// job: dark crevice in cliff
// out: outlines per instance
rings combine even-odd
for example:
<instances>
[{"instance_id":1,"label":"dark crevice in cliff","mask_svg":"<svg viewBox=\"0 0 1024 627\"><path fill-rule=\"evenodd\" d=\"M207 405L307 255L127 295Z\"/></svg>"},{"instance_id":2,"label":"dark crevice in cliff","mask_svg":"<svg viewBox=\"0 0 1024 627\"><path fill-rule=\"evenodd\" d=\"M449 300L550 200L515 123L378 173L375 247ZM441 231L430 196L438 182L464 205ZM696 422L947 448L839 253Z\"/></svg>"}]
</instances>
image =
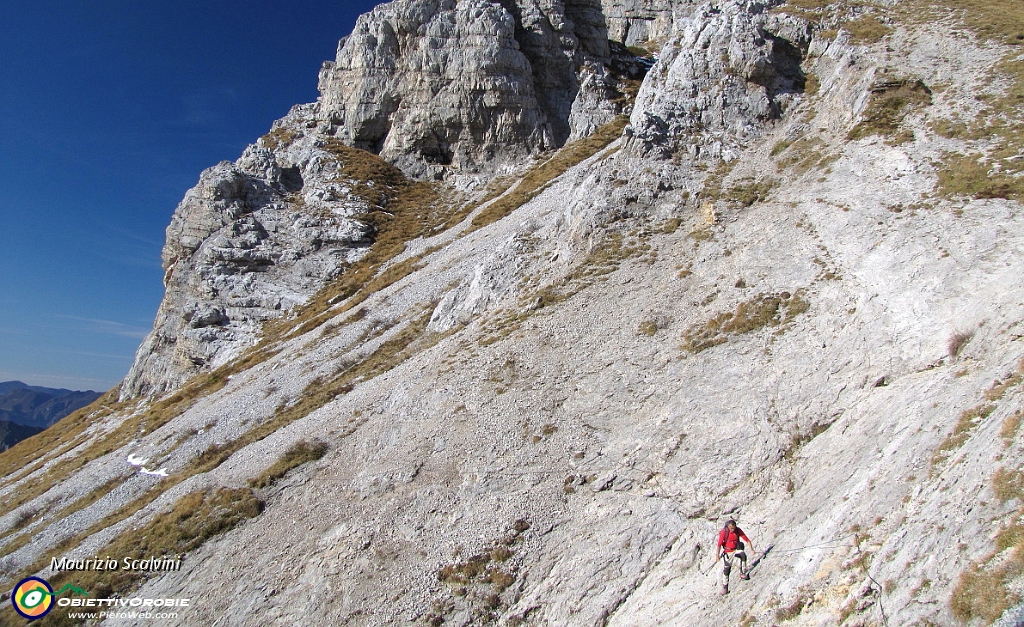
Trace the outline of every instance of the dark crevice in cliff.
<instances>
[{"instance_id":1,"label":"dark crevice in cliff","mask_svg":"<svg viewBox=\"0 0 1024 627\"><path fill-rule=\"evenodd\" d=\"M560 30L551 23L550 17L538 9L524 15L523 8L514 0L498 0L498 2L515 20L514 37L531 66L536 99L546 117L551 137L555 144L547 148L563 146L571 134L569 120L573 103L580 90L578 72L585 56L607 66L610 56L605 20L599 3L588 0L567 1L564 6L566 22ZM575 46L570 48L565 40L574 40Z\"/></svg>"}]
</instances>

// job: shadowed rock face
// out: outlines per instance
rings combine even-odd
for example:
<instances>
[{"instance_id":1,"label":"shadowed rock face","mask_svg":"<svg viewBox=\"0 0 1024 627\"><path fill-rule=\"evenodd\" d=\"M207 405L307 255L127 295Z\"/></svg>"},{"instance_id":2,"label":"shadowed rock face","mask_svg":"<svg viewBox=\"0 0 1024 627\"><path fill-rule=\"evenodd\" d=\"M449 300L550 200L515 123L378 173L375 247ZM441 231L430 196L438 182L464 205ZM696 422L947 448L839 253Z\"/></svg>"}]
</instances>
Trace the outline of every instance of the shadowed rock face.
<instances>
[{"instance_id":1,"label":"shadowed rock face","mask_svg":"<svg viewBox=\"0 0 1024 627\"><path fill-rule=\"evenodd\" d=\"M471 170L497 160L504 162L518 160L532 153L561 146L573 135L572 106L581 90L580 71L584 67L603 74L610 59L607 30L601 5L597 0L543 1L529 0L475 1L467 2L418 0L383 4L359 20L351 36L341 41L336 61L325 63L320 75L320 116L336 127L334 133L347 143L378 154L416 176L446 165ZM615 113L597 110L600 125Z\"/></svg>"}]
</instances>

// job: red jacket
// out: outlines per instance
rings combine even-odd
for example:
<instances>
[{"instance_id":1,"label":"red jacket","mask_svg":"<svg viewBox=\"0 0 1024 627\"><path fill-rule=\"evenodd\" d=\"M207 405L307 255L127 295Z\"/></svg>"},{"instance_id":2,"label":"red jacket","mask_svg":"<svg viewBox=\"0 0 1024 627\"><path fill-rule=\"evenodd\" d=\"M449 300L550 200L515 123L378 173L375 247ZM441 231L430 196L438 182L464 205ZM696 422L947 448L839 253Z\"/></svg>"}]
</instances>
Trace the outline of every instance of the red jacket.
<instances>
[{"instance_id":1,"label":"red jacket","mask_svg":"<svg viewBox=\"0 0 1024 627\"><path fill-rule=\"evenodd\" d=\"M723 548L725 552L733 552L737 550L740 538L749 544L750 540L738 526L730 532L727 528L723 528L720 532L718 539L717 546Z\"/></svg>"}]
</instances>

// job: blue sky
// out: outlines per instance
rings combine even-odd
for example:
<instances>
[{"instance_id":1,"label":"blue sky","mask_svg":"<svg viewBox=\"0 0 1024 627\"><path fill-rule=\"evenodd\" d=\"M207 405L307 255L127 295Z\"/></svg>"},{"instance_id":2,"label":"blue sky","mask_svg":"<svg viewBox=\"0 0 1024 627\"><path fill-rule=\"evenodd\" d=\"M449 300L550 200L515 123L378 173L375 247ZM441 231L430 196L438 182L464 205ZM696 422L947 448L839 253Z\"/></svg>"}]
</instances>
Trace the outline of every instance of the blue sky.
<instances>
[{"instance_id":1,"label":"blue sky","mask_svg":"<svg viewBox=\"0 0 1024 627\"><path fill-rule=\"evenodd\" d=\"M334 57L338 40L351 31L357 16L379 3L372 1L182 1L170 3L85 0L0 0L0 381L17 379L33 385L104 390L116 385L129 369L136 348L151 325L162 294L160 255L166 227L177 204L205 168L224 160L234 160L294 104L315 101L319 64Z\"/></svg>"}]
</instances>

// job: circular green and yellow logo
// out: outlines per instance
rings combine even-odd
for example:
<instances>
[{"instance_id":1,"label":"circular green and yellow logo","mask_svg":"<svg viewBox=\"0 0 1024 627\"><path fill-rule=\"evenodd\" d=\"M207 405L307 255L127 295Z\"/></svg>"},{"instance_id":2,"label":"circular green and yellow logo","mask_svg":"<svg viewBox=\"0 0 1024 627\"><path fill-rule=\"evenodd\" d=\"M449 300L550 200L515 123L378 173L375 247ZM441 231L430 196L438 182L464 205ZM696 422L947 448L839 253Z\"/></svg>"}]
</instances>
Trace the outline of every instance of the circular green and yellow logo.
<instances>
[{"instance_id":1,"label":"circular green and yellow logo","mask_svg":"<svg viewBox=\"0 0 1024 627\"><path fill-rule=\"evenodd\" d=\"M46 580L36 577L29 577L18 583L13 592L11 598L14 609L22 616L30 620L34 620L45 616L53 606L53 589Z\"/></svg>"}]
</instances>

